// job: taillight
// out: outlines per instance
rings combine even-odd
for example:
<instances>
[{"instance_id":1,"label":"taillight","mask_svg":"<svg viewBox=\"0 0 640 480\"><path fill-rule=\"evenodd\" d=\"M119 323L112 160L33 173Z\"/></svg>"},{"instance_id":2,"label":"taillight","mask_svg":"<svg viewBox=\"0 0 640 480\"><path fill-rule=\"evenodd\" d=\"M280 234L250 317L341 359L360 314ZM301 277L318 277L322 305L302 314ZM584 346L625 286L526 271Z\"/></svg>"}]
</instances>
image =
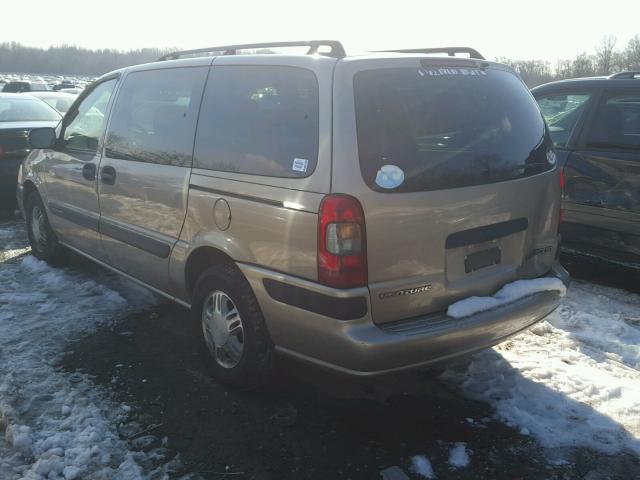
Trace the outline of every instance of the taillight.
<instances>
[{"instance_id":1,"label":"taillight","mask_svg":"<svg viewBox=\"0 0 640 480\"><path fill-rule=\"evenodd\" d=\"M345 195L328 195L321 201L318 226L318 280L323 284L337 288L351 288L365 286L367 282L366 236L364 214L361 205L355 198Z\"/></svg>"}]
</instances>

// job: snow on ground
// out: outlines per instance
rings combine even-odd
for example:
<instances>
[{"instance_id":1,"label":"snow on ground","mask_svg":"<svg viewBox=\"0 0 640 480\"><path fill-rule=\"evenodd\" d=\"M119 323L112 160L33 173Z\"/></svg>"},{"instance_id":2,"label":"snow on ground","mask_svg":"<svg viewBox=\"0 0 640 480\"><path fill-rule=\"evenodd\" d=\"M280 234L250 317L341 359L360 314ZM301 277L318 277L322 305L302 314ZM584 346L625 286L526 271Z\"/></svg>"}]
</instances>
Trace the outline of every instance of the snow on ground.
<instances>
[{"instance_id":1,"label":"snow on ground","mask_svg":"<svg viewBox=\"0 0 640 480\"><path fill-rule=\"evenodd\" d=\"M430 479L434 479L435 475L431 463L427 457L423 455L416 455L411 458L412 465L411 470L418 475L424 478Z\"/></svg>"},{"instance_id":2,"label":"snow on ground","mask_svg":"<svg viewBox=\"0 0 640 480\"><path fill-rule=\"evenodd\" d=\"M492 403L498 418L534 437L546 448L589 447L611 454L627 450L640 455L640 296L624 291L576 281L572 284L560 307L544 321L522 334L494 348L477 354L466 368L446 370L442 378L460 387L469 396Z\"/></svg>"},{"instance_id":3,"label":"snow on ground","mask_svg":"<svg viewBox=\"0 0 640 480\"><path fill-rule=\"evenodd\" d=\"M164 452L157 451L147 454L131 451L127 442L121 439L115 426L126 420L126 411L110 399L108 392L98 387L84 374L63 372L56 366L67 344L135 309L141 309L153 302L155 298L145 291L101 270L94 274L53 268L29 255L22 226L0 223L0 480L27 479L129 479L146 478L153 472L153 478L163 478L167 463L159 467L158 457Z\"/></svg>"},{"instance_id":4,"label":"snow on ground","mask_svg":"<svg viewBox=\"0 0 640 480\"><path fill-rule=\"evenodd\" d=\"M453 448L451 448L448 461L449 465L455 468L463 468L469 466L470 460L469 453L467 452L466 443L462 442L456 442Z\"/></svg>"},{"instance_id":5,"label":"snow on ground","mask_svg":"<svg viewBox=\"0 0 640 480\"><path fill-rule=\"evenodd\" d=\"M131 409L112 401L109 390L96 386L86 374L64 372L57 367L61 355L69 343L101 327L111 325L124 315L156 302L151 294L99 268L85 274L77 269L56 269L28 255L23 227L15 224L0 224L0 480L81 478L110 479L165 478L170 463L165 450L158 448L144 454L136 450L136 443L147 442L143 437L129 443L122 438L136 432L135 426L125 423ZM449 368L442 377L462 389L467 395L491 403L500 419L549 448L590 447L609 453L631 451L640 454L640 296L628 292L575 281L558 309L543 322L495 348L477 354L465 369ZM427 479L434 475L429 460L421 455L412 458L413 471ZM469 462L467 447L455 445L450 453L451 466Z\"/></svg>"}]
</instances>

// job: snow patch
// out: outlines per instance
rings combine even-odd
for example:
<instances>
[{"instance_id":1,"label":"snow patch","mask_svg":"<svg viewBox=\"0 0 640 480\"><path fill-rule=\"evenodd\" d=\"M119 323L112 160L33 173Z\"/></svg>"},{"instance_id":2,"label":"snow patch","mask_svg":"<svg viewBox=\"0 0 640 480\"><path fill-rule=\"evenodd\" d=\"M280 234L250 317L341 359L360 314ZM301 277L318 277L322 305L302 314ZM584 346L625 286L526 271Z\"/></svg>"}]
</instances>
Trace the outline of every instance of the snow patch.
<instances>
[{"instance_id":1,"label":"snow patch","mask_svg":"<svg viewBox=\"0 0 640 480\"><path fill-rule=\"evenodd\" d=\"M640 296L625 291L574 281L560 307L539 324L508 341L474 356L470 364L462 370L451 367L441 377L457 385L471 397L489 402L495 408L497 417L523 434L532 436L545 447L556 449L568 447L588 447L610 454L626 451L640 454L640 329L624 320L637 317L640 306Z\"/></svg>"},{"instance_id":2,"label":"snow patch","mask_svg":"<svg viewBox=\"0 0 640 480\"><path fill-rule=\"evenodd\" d=\"M432 479L436 478L432 467L431 463L427 457L423 455L417 455L412 457L412 471L418 475L428 479Z\"/></svg>"},{"instance_id":3,"label":"snow patch","mask_svg":"<svg viewBox=\"0 0 640 480\"><path fill-rule=\"evenodd\" d=\"M470 458L466 448L466 443L462 442L456 442L453 448L450 450L448 464L455 468L463 468L468 466L470 462Z\"/></svg>"},{"instance_id":4,"label":"snow patch","mask_svg":"<svg viewBox=\"0 0 640 480\"><path fill-rule=\"evenodd\" d=\"M461 300L450 305L447 311L447 315L453 318L461 318L492 309L511 303L525 297L538 293L546 291L556 291L563 297L566 293L567 289L560 279L552 277L543 277L529 280L520 280L504 285L495 295L483 297L474 296Z\"/></svg>"},{"instance_id":5,"label":"snow patch","mask_svg":"<svg viewBox=\"0 0 640 480\"><path fill-rule=\"evenodd\" d=\"M56 269L29 255L22 225L0 225L0 423L0 480L37 479L121 478L132 480L145 477L155 466L144 453L130 451L130 446L116 430L116 425L126 421L127 413L111 400L108 391L95 385L86 374L62 372L57 366L68 343L105 325L111 325L125 314L148 306L155 302L155 297L144 290L102 269L88 266L89 274L73 270Z\"/></svg>"}]
</instances>

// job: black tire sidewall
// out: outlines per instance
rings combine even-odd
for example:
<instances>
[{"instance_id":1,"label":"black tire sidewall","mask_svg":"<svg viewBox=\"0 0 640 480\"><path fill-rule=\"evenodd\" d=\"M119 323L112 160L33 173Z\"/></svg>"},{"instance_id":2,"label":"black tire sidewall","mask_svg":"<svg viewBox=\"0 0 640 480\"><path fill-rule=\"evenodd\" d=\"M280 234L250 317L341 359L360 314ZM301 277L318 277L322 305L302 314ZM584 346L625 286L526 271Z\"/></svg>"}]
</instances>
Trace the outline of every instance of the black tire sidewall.
<instances>
[{"instance_id":1,"label":"black tire sidewall","mask_svg":"<svg viewBox=\"0 0 640 480\"><path fill-rule=\"evenodd\" d=\"M34 190L27 195L25 205L25 215L27 234L31 249L32 255L41 260L53 263L59 260L60 254L60 246L50 224L44 204L38 192ZM39 207L45 219L45 225L47 237L47 241L42 250L38 248L37 243L33 237L32 228L32 211L35 206Z\"/></svg>"},{"instance_id":2,"label":"black tire sidewall","mask_svg":"<svg viewBox=\"0 0 640 480\"><path fill-rule=\"evenodd\" d=\"M260 387L268 380L273 366L273 346L267 331L263 316L251 287L236 266L232 264L220 264L206 270L199 278L194 289L193 301L191 310L192 324L199 347L203 354L208 368L216 379L227 386L245 390ZM219 365L207 347L202 329L202 311L205 299L216 290L222 291L231 298L239 312L243 326L243 351L241 359L237 365L231 368L225 368Z\"/></svg>"}]
</instances>

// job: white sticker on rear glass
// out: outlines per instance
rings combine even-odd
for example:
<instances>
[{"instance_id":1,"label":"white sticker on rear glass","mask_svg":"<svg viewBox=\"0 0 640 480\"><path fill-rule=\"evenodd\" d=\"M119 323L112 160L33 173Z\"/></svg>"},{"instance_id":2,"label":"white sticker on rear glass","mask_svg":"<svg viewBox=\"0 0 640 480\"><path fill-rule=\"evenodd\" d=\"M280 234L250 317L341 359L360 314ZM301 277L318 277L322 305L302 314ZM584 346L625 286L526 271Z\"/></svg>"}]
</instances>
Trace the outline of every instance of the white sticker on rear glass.
<instances>
[{"instance_id":1,"label":"white sticker on rear glass","mask_svg":"<svg viewBox=\"0 0 640 480\"><path fill-rule=\"evenodd\" d=\"M483 69L465 68L429 68L427 69L419 68L418 73L421 77L436 76L469 76L473 77L486 76L487 72Z\"/></svg>"},{"instance_id":2,"label":"white sticker on rear glass","mask_svg":"<svg viewBox=\"0 0 640 480\"><path fill-rule=\"evenodd\" d=\"M292 166L292 170L294 171L301 172L306 172L308 167L308 163L309 163L308 159L296 158L294 158Z\"/></svg>"},{"instance_id":3,"label":"white sticker on rear glass","mask_svg":"<svg viewBox=\"0 0 640 480\"><path fill-rule=\"evenodd\" d=\"M392 189L397 187L401 185L404 181L404 173L402 169L394 165L384 165L378 170L375 181L377 185L383 188L388 189Z\"/></svg>"}]
</instances>

